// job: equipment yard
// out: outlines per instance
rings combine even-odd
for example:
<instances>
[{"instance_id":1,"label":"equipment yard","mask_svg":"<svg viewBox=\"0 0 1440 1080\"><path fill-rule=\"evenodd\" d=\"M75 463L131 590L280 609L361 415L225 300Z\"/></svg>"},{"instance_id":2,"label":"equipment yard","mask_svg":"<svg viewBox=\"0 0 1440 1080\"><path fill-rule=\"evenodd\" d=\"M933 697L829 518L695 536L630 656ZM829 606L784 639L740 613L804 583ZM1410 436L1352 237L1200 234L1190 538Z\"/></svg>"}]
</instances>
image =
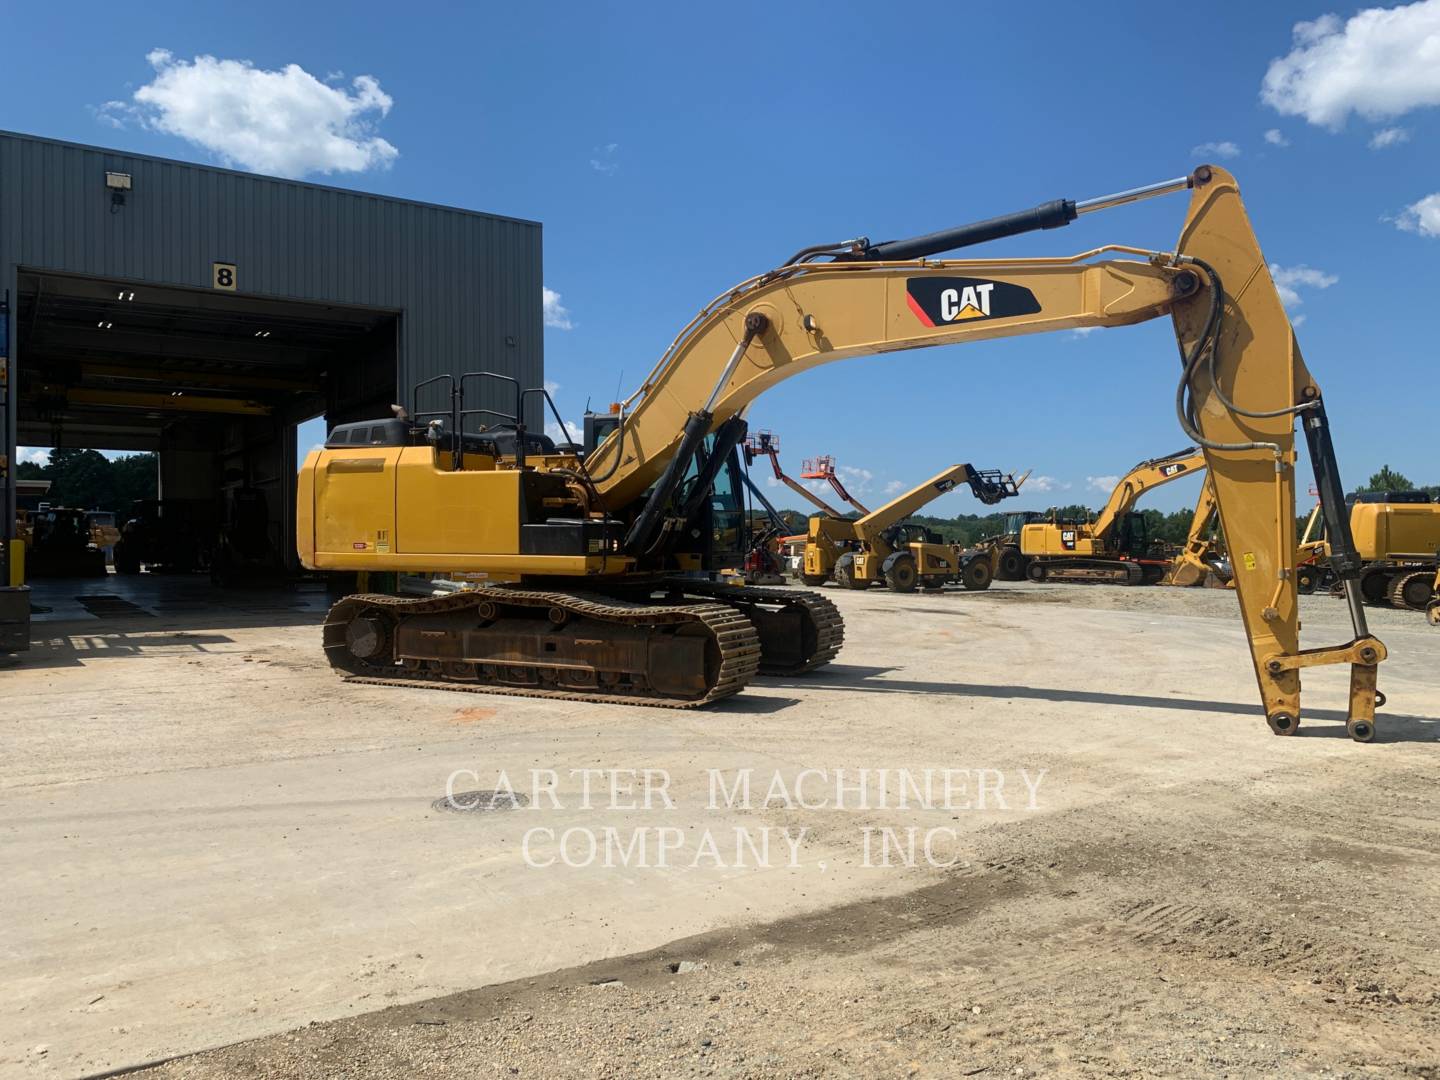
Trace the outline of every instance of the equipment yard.
<instances>
[{"instance_id":1,"label":"equipment yard","mask_svg":"<svg viewBox=\"0 0 1440 1080\"><path fill-rule=\"evenodd\" d=\"M142 574L106 603L74 601L117 586L55 581L37 589L33 649L7 670L3 794L5 917L0 929L6 1076L80 1076L176 1057L153 1076L594 1076L1435 1075L1440 1069L1440 802L1440 699L1434 691L1435 631L1418 612L1371 608L1371 628L1391 649L1373 744L1346 737L1347 668L1306 671L1307 710L1298 737L1276 739L1264 721L1232 592L1015 583L918 595L822 589L846 616L846 646L834 664L802 676L758 676L743 695L695 711L342 683L319 649L323 591L229 593L223 607L198 584ZM1299 598L1308 639L1344 640L1350 627L1345 603L1316 594ZM505 789L529 806L465 813L433 807L447 792ZM635 844L630 864L605 865L613 837ZM912 866L903 845L910 827L920 838ZM735 785L751 777L748 809Z\"/></svg>"}]
</instances>

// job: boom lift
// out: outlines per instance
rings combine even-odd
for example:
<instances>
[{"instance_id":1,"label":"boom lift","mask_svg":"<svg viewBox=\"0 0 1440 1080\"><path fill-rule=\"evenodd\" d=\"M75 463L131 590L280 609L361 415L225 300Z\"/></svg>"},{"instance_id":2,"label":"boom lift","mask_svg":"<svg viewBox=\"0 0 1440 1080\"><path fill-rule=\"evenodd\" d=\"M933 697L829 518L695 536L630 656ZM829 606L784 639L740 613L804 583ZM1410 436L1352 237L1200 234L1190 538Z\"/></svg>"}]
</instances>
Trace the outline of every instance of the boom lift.
<instances>
[{"instance_id":1,"label":"boom lift","mask_svg":"<svg viewBox=\"0 0 1440 1080\"><path fill-rule=\"evenodd\" d=\"M1276 734L1293 734L1300 722L1300 670L1325 663L1350 665L1349 733L1360 741L1373 737L1377 670L1386 648L1369 633L1355 580L1359 572L1322 397L1303 360L1230 173L1203 165L1188 176L1084 202L1064 200L911 240L815 244L722 295L697 313L614 417L588 417L583 452L564 452L526 431L523 405L538 399L556 413L544 389L514 389L513 421L489 431L467 432L466 389L498 377L477 373L450 380L451 406L446 415L339 425L304 464L299 483L297 539L303 563L315 569L485 574L489 583L472 591L421 600L367 593L341 599L327 617L322 640L333 665L357 680L681 706L702 704L738 692L760 667L803 671L828 661L841 647L842 624L835 608L815 592L720 586L702 576L724 558L745 412L756 397L785 378L829 361L919 347L1172 317L1182 358L1174 406L1181 428L1204 450L1227 539L1237 556L1237 592L1267 722ZM938 253L1070 222L1113 206L1189 189L1189 206L1174 251L1111 246L1060 258L931 260ZM1294 427L1305 431L1331 538L1331 561L1349 596L1354 636L1341 645L1301 650L1295 581Z\"/></svg>"},{"instance_id":2,"label":"boom lift","mask_svg":"<svg viewBox=\"0 0 1440 1080\"><path fill-rule=\"evenodd\" d=\"M992 576L989 554L968 553L942 542L937 534L903 520L931 501L965 482L980 502L990 505L1019 492L1015 480L996 471L978 471L966 463L948 468L880 508L856 520L815 517L810 519L802 578L806 585L819 585L831 577L844 588L863 589L882 581L894 592L912 592L918 584L931 591L940 589L946 582L959 581L968 589L988 589Z\"/></svg>"},{"instance_id":3,"label":"boom lift","mask_svg":"<svg viewBox=\"0 0 1440 1080\"><path fill-rule=\"evenodd\" d=\"M811 459L805 459L802 463L801 477L805 479L825 479L839 497L851 506L863 516L871 512L847 491L836 470L833 455L821 455Z\"/></svg>"},{"instance_id":4,"label":"boom lift","mask_svg":"<svg viewBox=\"0 0 1440 1080\"><path fill-rule=\"evenodd\" d=\"M1144 518L1133 509L1140 498L1153 489L1206 468L1206 457L1199 449L1192 448L1137 464L1116 484L1107 503L1093 523L1054 521L1024 525L1021 536L1021 551L1030 561L1025 573L1032 581L1057 580L1116 583L1130 585L1159 583L1169 566L1169 559L1157 556L1145 531Z\"/></svg>"},{"instance_id":5,"label":"boom lift","mask_svg":"<svg viewBox=\"0 0 1440 1080\"><path fill-rule=\"evenodd\" d=\"M816 494L785 473L780 465L778 457L779 438L772 431L762 430L745 437L743 449L747 466L753 463L759 456L769 458L775 478L808 501L830 517L839 518L845 515L828 504Z\"/></svg>"}]
</instances>

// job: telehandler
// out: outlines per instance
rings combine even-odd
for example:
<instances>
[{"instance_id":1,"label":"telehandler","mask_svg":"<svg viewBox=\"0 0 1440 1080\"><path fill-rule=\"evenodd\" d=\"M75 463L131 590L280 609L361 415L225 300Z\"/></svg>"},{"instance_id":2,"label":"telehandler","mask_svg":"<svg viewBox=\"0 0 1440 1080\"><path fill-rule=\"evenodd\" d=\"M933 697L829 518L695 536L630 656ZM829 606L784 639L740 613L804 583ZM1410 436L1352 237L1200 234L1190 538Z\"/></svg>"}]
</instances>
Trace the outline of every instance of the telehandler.
<instances>
[{"instance_id":1,"label":"telehandler","mask_svg":"<svg viewBox=\"0 0 1440 1080\"><path fill-rule=\"evenodd\" d=\"M990 505L1019 492L1014 478L995 471L978 471L966 463L948 468L876 510L856 519L811 517L804 555L802 582L813 587L832 578L844 588L863 589L882 582L893 592L910 593L919 585L932 592L948 582L960 582L968 589L987 589L994 575L990 552L965 552L957 545L944 544L936 533L903 519L964 481L983 504Z\"/></svg>"},{"instance_id":2,"label":"telehandler","mask_svg":"<svg viewBox=\"0 0 1440 1080\"><path fill-rule=\"evenodd\" d=\"M1055 520L1024 525L1021 534L1021 551L1029 561L1025 573L1031 581L1054 580L1132 585L1159 583L1170 567L1170 557L1155 552L1153 539L1147 535L1144 517L1133 510L1139 499L1153 489L1206 468L1206 457L1198 448L1192 448L1137 464L1116 484L1104 508L1093 522L1071 522Z\"/></svg>"},{"instance_id":3,"label":"telehandler","mask_svg":"<svg viewBox=\"0 0 1440 1080\"><path fill-rule=\"evenodd\" d=\"M337 601L323 625L323 646L336 669L360 681L688 707L734 695L761 669L793 672L814 669L839 653L844 627L835 606L814 591L721 586L708 576L738 553L725 549L738 508L736 473L745 412L757 396L784 379L829 361L927 346L1172 318L1181 355L1174 406L1182 431L1203 449L1237 568L1237 593L1267 724L1275 734L1292 735L1300 723L1300 671L1316 664L1346 664L1351 671L1347 730L1358 741L1373 738L1377 672L1386 647L1368 632L1356 582L1359 571L1323 399L1305 363L1230 173L1208 164L1183 177L1087 201L1062 200L926 236L875 244L866 239L812 245L707 304L680 333L638 389L608 416L587 416L582 449L562 451L525 428L537 400L559 418L544 388L514 388L513 418L487 431L466 429L483 411L466 407L466 390L501 377L482 372L452 378L449 414L341 424L307 457L298 482L297 542L306 566L331 571L412 571L487 576L479 588L432 599L361 593ZM942 252L1068 223L1132 201L1188 190L1186 219L1170 252L1112 245L1058 258L939 260ZM1331 561L1349 596L1354 636L1342 644L1301 650L1295 584L1295 423L1304 429L1331 538Z\"/></svg>"}]
</instances>

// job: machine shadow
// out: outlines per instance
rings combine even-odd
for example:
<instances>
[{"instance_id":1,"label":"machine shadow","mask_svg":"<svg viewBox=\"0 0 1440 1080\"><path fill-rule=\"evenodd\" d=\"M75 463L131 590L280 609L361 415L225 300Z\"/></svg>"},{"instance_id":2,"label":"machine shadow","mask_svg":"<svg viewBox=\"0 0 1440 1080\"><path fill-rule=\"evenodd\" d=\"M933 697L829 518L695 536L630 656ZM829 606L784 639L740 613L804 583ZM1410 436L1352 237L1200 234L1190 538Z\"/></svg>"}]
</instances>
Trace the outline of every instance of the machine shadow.
<instances>
[{"instance_id":1,"label":"machine shadow","mask_svg":"<svg viewBox=\"0 0 1440 1080\"><path fill-rule=\"evenodd\" d=\"M224 634L164 630L151 633L139 632L132 634L112 629L70 624L52 624L36 630L29 651L4 658L10 663L0 662L0 670L35 670L76 667L90 661L140 657L149 649L187 647L198 653L208 651L207 646L231 644L234 639Z\"/></svg>"},{"instance_id":2,"label":"machine shadow","mask_svg":"<svg viewBox=\"0 0 1440 1080\"><path fill-rule=\"evenodd\" d=\"M1155 708L1186 712L1219 712L1262 719L1260 708L1254 704L1019 685L998 685L877 678L896 669L834 664L809 674L793 677L760 677L755 685L782 689L831 688L882 694L915 694L1092 704L1127 708ZM1377 715L1376 742L1440 742L1440 718L1387 712L1383 708ZM1334 721L1332 726L1318 727L1302 725L1297 734L1302 737L1349 737L1345 729L1346 713L1333 709L1306 709L1303 721Z\"/></svg>"}]
</instances>

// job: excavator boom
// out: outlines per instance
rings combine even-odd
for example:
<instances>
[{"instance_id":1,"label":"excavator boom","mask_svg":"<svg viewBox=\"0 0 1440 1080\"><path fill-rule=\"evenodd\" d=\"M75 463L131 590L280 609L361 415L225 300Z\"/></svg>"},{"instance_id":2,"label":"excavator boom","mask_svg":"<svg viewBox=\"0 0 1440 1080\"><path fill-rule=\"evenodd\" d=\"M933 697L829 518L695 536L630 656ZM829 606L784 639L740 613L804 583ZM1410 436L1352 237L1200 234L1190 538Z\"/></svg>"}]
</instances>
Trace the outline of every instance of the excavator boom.
<instances>
[{"instance_id":1,"label":"excavator boom","mask_svg":"<svg viewBox=\"0 0 1440 1080\"><path fill-rule=\"evenodd\" d=\"M1136 504L1149 491L1206 467L1206 457L1194 447L1167 456L1142 462L1130 470L1113 489L1110 497L1094 523L1093 530L1097 536L1108 536L1118 520L1133 511Z\"/></svg>"},{"instance_id":2,"label":"excavator boom","mask_svg":"<svg viewBox=\"0 0 1440 1080\"><path fill-rule=\"evenodd\" d=\"M621 408L615 429L584 455L530 451L523 429L470 451L461 430L385 436L370 452L334 441L306 460L296 527L303 560L312 567L340 569L470 569L518 583L582 580L587 588L703 566L703 558L683 545L708 531L697 524L745 426L743 416L755 398L784 379L824 363L863 355L1080 328L1122 326L1170 315L1181 355L1174 410L1183 432L1202 450L1235 566L1237 592L1267 720L1277 734L1291 734L1299 726L1300 669L1321 664L1350 664L1349 731L1359 741L1373 737L1377 666L1386 650L1369 632L1356 583L1359 568L1321 393L1304 361L1231 174L1204 165L1189 176L1081 203L1065 200L909 241L812 246L774 270L743 282L701 310ZM410 662L443 678L507 679L594 678L698 704L737 690L755 667L743 627L725 631L725 607L753 629L762 623L762 598L638 611L534 591L482 598L499 612L484 617L502 654L508 607L546 609L566 627L592 617L612 630L575 636L574 643L629 641L635 669L597 667L581 652L553 666L544 658L464 654L444 603L417 620L378 601L343 604L326 631L327 649L375 664ZM979 242L1067 224L1079 216L1145 198L1188 189L1190 205L1173 251L1108 246L1066 258L934 260L931 256ZM1330 544L1330 562L1348 597L1354 637L1337 646L1301 650L1295 576L1295 424L1305 433ZM759 630L760 652L800 640L794 671L824 661L838 649L838 613L815 606L800 621L804 634ZM654 690L655 671L639 657L665 645L669 691ZM693 669L701 654L722 659L702 676ZM687 596L729 597L700 587L691 577ZM791 615L811 600L774 600ZM662 634L664 620L686 631Z\"/></svg>"}]
</instances>

